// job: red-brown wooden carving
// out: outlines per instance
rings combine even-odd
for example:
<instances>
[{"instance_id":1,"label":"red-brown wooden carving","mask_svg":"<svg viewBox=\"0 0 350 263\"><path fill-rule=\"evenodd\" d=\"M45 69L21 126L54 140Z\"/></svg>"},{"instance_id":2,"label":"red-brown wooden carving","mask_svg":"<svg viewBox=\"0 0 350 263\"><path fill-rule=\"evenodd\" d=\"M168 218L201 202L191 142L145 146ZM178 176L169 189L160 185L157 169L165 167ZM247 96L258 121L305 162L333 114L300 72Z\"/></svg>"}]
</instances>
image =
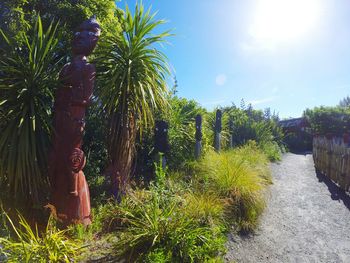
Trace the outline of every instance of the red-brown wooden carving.
<instances>
[{"instance_id":1,"label":"red-brown wooden carving","mask_svg":"<svg viewBox=\"0 0 350 263\"><path fill-rule=\"evenodd\" d=\"M83 22L78 28L74 35L72 43L73 61L65 65L60 74L60 79L63 84L59 87L55 96L54 111L54 133L52 150L49 157L49 168L51 188L51 202L55 206L58 217L67 225L73 223L79 222L87 225L91 223L90 202L89 189L82 169L84 168L86 160L82 147L85 124L85 115L86 109L91 103L96 72L94 65L88 63L86 56L92 53L96 45L101 32L100 27L95 18L91 18Z\"/></svg>"}]
</instances>

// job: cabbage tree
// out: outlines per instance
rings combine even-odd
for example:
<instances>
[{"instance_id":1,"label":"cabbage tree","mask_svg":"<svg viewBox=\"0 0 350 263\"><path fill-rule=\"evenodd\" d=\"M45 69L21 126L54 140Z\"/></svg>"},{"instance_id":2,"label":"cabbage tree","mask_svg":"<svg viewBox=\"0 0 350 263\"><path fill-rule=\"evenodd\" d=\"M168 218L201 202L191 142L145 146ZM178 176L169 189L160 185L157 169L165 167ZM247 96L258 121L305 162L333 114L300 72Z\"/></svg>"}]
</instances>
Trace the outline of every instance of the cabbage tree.
<instances>
[{"instance_id":1,"label":"cabbage tree","mask_svg":"<svg viewBox=\"0 0 350 263\"><path fill-rule=\"evenodd\" d=\"M157 33L153 32L165 21L155 19L155 14L151 14L150 9L145 10L142 4L137 4L133 15L127 6L123 23L123 34L109 37L101 48L102 52L98 56L98 60L100 75L98 79L99 83L98 96L102 103L104 112L108 117L108 147L109 165L106 173L111 176L113 194L117 196L125 191L129 181L134 161L135 149L135 142L138 132L142 132L142 128L152 123L155 109L167 106L166 95L167 91L166 78L169 73L167 59L163 53L156 48L156 44L163 43L170 32Z\"/></svg>"}]
</instances>

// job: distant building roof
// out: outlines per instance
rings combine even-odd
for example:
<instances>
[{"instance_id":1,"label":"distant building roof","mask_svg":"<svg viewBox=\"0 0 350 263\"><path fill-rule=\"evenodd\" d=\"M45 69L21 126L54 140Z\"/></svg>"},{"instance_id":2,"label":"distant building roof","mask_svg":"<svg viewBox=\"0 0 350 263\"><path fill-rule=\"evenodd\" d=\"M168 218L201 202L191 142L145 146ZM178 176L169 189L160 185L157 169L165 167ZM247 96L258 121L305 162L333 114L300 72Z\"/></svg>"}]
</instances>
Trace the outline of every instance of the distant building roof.
<instances>
[{"instance_id":1,"label":"distant building roof","mask_svg":"<svg viewBox=\"0 0 350 263\"><path fill-rule=\"evenodd\" d=\"M300 127L298 128L305 127L309 127L309 123L308 122L305 118L301 117L302 118L295 118L279 121L279 125L283 128L293 128Z\"/></svg>"}]
</instances>

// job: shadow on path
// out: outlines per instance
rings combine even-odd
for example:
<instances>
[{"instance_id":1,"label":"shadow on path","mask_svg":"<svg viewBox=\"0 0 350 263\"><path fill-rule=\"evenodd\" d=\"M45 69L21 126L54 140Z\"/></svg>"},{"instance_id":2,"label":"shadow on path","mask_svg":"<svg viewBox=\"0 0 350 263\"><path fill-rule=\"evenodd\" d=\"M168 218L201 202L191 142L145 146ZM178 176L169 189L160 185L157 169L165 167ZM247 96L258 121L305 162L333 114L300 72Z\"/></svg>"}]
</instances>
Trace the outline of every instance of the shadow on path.
<instances>
[{"instance_id":1,"label":"shadow on path","mask_svg":"<svg viewBox=\"0 0 350 263\"><path fill-rule=\"evenodd\" d=\"M327 177L321 173L316 171L316 175L319 181L319 182L323 183L327 186L329 191L331 194L332 201L333 200L338 201L342 201L346 207L350 210L350 197L345 191L340 188L331 180Z\"/></svg>"},{"instance_id":2,"label":"shadow on path","mask_svg":"<svg viewBox=\"0 0 350 263\"><path fill-rule=\"evenodd\" d=\"M290 154L291 153L298 155L304 155L304 156L308 155L312 155L312 150L304 151L298 151L290 150Z\"/></svg>"}]
</instances>

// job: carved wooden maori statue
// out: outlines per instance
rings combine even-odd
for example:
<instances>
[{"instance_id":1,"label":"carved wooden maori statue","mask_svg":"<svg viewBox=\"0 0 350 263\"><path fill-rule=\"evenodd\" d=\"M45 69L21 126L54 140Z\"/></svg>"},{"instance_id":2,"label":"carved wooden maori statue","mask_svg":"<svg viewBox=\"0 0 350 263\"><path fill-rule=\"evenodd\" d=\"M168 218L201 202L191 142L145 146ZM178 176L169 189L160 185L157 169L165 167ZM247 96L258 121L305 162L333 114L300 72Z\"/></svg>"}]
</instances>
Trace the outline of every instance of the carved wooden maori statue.
<instances>
[{"instance_id":1,"label":"carved wooden maori statue","mask_svg":"<svg viewBox=\"0 0 350 263\"><path fill-rule=\"evenodd\" d=\"M197 114L195 119L196 125L196 130L195 137L196 141L195 150L195 158L198 159L200 158L202 147L202 116L199 114Z\"/></svg>"},{"instance_id":2,"label":"carved wooden maori statue","mask_svg":"<svg viewBox=\"0 0 350 263\"><path fill-rule=\"evenodd\" d=\"M219 108L216 112L215 132L215 141L214 143L215 149L218 153L219 152L221 148L221 141L220 134L222 130L222 113L220 109Z\"/></svg>"},{"instance_id":3,"label":"carved wooden maori statue","mask_svg":"<svg viewBox=\"0 0 350 263\"><path fill-rule=\"evenodd\" d=\"M72 43L73 61L65 65L60 74L60 78L62 85L58 89L55 97L54 110L54 133L52 150L49 157L49 168L51 188L52 189L51 202L55 207L58 216L66 225L79 222L87 225L91 223L90 202L89 189L83 172L82 171L85 165L86 159L83 151L81 150L85 125L85 113L86 109L91 103L95 77L96 74L94 65L88 63L86 58L95 48L101 32L100 27L95 18L91 18L85 21L76 29Z\"/></svg>"},{"instance_id":4,"label":"carved wooden maori statue","mask_svg":"<svg viewBox=\"0 0 350 263\"><path fill-rule=\"evenodd\" d=\"M155 123L155 150L158 154L162 152L162 166L164 170L166 167L166 159L165 155L169 152L170 148L170 146L168 140L168 134L169 126L167 122L162 120L157 120Z\"/></svg>"}]
</instances>

